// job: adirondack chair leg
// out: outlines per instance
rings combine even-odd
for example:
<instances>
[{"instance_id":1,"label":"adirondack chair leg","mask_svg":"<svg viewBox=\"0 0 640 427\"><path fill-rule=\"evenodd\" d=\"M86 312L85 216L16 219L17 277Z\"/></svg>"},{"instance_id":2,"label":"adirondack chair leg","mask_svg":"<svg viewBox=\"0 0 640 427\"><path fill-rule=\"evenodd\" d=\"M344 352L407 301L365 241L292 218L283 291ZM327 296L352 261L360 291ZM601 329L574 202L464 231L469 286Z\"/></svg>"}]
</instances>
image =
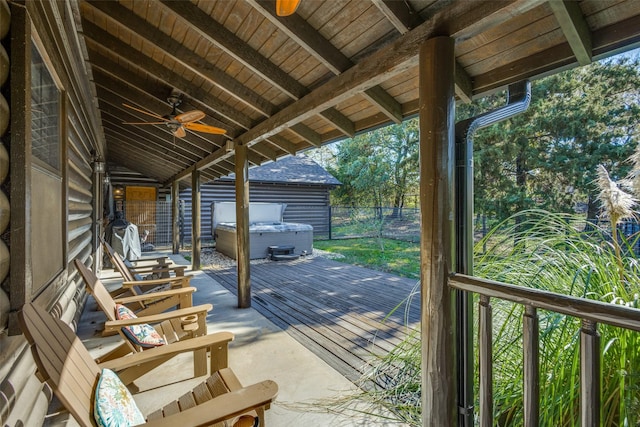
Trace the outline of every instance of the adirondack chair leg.
<instances>
[{"instance_id":1,"label":"adirondack chair leg","mask_svg":"<svg viewBox=\"0 0 640 427\"><path fill-rule=\"evenodd\" d=\"M207 375L208 371L207 358L207 349L195 350L193 355L194 361L194 377L197 377Z\"/></svg>"}]
</instances>

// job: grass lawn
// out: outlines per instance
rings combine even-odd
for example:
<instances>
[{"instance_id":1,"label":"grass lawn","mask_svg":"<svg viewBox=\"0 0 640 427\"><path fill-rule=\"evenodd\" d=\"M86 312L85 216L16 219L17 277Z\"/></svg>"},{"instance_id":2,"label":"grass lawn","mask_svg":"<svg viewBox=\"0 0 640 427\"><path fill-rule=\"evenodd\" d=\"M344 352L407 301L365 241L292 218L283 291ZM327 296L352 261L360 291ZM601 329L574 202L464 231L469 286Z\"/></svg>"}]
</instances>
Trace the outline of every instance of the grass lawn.
<instances>
[{"instance_id":1,"label":"grass lawn","mask_svg":"<svg viewBox=\"0 0 640 427\"><path fill-rule=\"evenodd\" d=\"M354 239L328 240L314 241L314 248L340 254L345 257L336 260L338 261L379 270L409 278L419 278L420 253L418 244L383 238L359 238Z\"/></svg>"}]
</instances>

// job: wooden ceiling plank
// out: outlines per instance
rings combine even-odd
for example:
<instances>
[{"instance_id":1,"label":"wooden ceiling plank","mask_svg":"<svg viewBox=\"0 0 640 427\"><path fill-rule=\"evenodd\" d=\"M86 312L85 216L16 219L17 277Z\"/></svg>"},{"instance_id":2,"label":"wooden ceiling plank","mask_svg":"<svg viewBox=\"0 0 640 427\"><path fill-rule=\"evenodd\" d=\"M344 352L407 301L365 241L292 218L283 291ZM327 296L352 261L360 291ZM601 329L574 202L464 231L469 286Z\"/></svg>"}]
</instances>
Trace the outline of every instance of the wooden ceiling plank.
<instances>
[{"instance_id":1,"label":"wooden ceiling plank","mask_svg":"<svg viewBox=\"0 0 640 427\"><path fill-rule=\"evenodd\" d=\"M144 71L193 98L200 100L216 113L235 124L246 129L250 128L252 124L248 117L240 112L219 101L218 99L203 92L202 89L194 85L182 76L167 68L162 64L156 62L154 58L150 58L141 52L126 44L94 24L84 20L83 25L85 37L91 40L95 43L103 46L111 51L132 65L139 68L142 64L147 63ZM147 66L150 63L154 63L152 67Z\"/></svg>"},{"instance_id":2,"label":"wooden ceiling plank","mask_svg":"<svg viewBox=\"0 0 640 427\"><path fill-rule=\"evenodd\" d=\"M556 0L550 0L549 5L555 16L560 26L580 65L589 65L592 61L592 47L591 32L580 7L579 3L574 1Z\"/></svg>"},{"instance_id":3,"label":"wooden ceiling plank","mask_svg":"<svg viewBox=\"0 0 640 427\"><path fill-rule=\"evenodd\" d=\"M137 157L143 159L151 153L155 155L164 155L163 160L171 160L177 164L181 164L182 168L187 167L195 161L192 156L182 148L171 147L166 145L163 140L159 138L157 134L150 130L140 133L132 134L130 130L123 127L119 121L119 117L114 115L108 108L105 108L105 112L103 120L105 130L117 133L123 136L122 141L125 141L134 142L143 146L139 147L143 150L138 153ZM117 144L116 147L120 148L122 144Z\"/></svg>"},{"instance_id":4,"label":"wooden ceiling plank","mask_svg":"<svg viewBox=\"0 0 640 427\"><path fill-rule=\"evenodd\" d=\"M167 104L159 100L153 94L146 91L139 85L129 86L127 81L118 80L118 77L111 74L107 74L102 68L96 67L95 70L96 77L95 81L96 85L101 85L108 91L118 97L121 101L142 106L148 110L158 112L162 115L162 111L170 111ZM210 152L213 146L221 146L214 141L193 135L185 136L185 141L190 144L196 149L206 152ZM148 118L135 114L132 109L129 114L137 120L134 121L147 121ZM118 88L127 88L126 93Z\"/></svg>"},{"instance_id":5,"label":"wooden ceiling plank","mask_svg":"<svg viewBox=\"0 0 640 427\"><path fill-rule=\"evenodd\" d=\"M180 43L135 14L130 10L112 1L94 1L87 4L99 10L147 41L173 58L211 82L221 90L263 115L268 117L274 114L276 107L268 101L249 89L193 51L187 49Z\"/></svg>"},{"instance_id":6,"label":"wooden ceiling plank","mask_svg":"<svg viewBox=\"0 0 640 427\"><path fill-rule=\"evenodd\" d=\"M532 56L518 60L481 75L475 77L475 86L477 93L481 95L514 82L529 78L542 76L549 72L575 65L575 56L571 47L568 42L542 51ZM592 32L593 49L594 57L606 54L617 49L623 45L629 48L640 45L640 14L617 23L615 26L605 27Z\"/></svg>"},{"instance_id":7,"label":"wooden ceiling plank","mask_svg":"<svg viewBox=\"0 0 640 427\"><path fill-rule=\"evenodd\" d=\"M128 150L128 155L135 161L140 164L150 162L149 169L157 173L160 171L166 172L168 167L180 170L190 164L187 162L178 162L174 157L160 154L154 150L152 146L143 143L143 141L133 138L124 131L115 127L107 126L105 129L105 134L118 141L117 146L118 150L109 150L109 154L124 150Z\"/></svg>"},{"instance_id":8,"label":"wooden ceiling plank","mask_svg":"<svg viewBox=\"0 0 640 427\"><path fill-rule=\"evenodd\" d=\"M286 17L278 17L275 12L275 2L271 0L250 0L249 2L267 18L272 24L285 33L300 46L315 57L333 73L337 75L352 67L354 63L329 41L324 38L305 20L296 14ZM399 124L402 120L400 104L382 88L378 86L366 91L366 98L383 112L393 121ZM344 125L349 127L343 130L347 135L352 136L351 125Z\"/></svg>"},{"instance_id":9,"label":"wooden ceiling plank","mask_svg":"<svg viewBox=\"0 0 640 427\"><path fill-rule=\"evenodd\" d=\"M353 96L394 76L404 72L416 66L418 62L418 51L421 44L445 26L453 33L463 33L466 27L473 28L484 25L489 21L494 20L501 15L501 11L510 11L515 4L528 3L532 0L522 0L485 3L467 2L458 2L439 12L416 28L374 52L348 70L315 89L307 96L289 105L271 117L261 122L237 138L235 142L251 146L266 138L270 138L295 124L303 121L322 111L348 99ZM201 168L217 161L216 156L212 154L201 160L194 167ZM178 180L186 171L177 175Z\"/></svg>"},{"instance_id":10,"label":"wooden ceiling plank","mask_svg":"<svg viewBox=\"0 0 640 427\"><path fill-rule=\"evenodd\" d=\"M400 34L404 34L424 22L424 21L408 2L402 2L386 0L371 0L394 26ZM473 91L473 85L472 80L469 75L465 71L463 66L456 61L455 68L455 94L464 102L471 102Z\"/></svg>"},{"instance_id":11,"label":"wooden ceiling plank","mask_svg":"<svg viewBox=\"0 0 640 427\"><path fill-rule=\"evenodd\" d=\"M197 5L186 2L176 2L172 0L161 0L162 4L184 20L190 26L200 32L202 36L210 40L226 53L249 68L254 72L293 98L298 99L305 95L306 89L283 71L245 43L245 42L201 10Z\"/></svg>"},{"instance_id":12,"label":"wooden ceiling plank","mask_svg":"<svg viewBox=\"0 0 640 427\"><path fill-rule=\"evenodd\" d=\"M201 10L197 5L186 2L177 2L170 0L161 0L162 4L179 16L189 25L200 32L203 36L210 40L231 56L265 80L277 87L293 99L298 100L308 94L309 90L259 53L234 34ZM334 124L347 135L351 136L349 129L355 127L346 117L334 109L323 116Z\"/></svg>"},{"instance_id":13,"label":"wooden ceiling plank","mask_svg":"<svg viewBox=\"0 0 640 427\"><path fill-rule=\"evenodd\" d=\"M106 78L111 80L114 84L114 88L124 85L130 90L136 93L144 94L145 99L135 103L149 109L157 111L168 111L169 105L167 101L168 96L174 88L169 86L164 83L155 83L133 74L128 70L116 63L98 53L94 50L90 50L92 57L92 63L94 70L102 75L102 79ZM228 130L227 134L219 136L216 140L207 139L205 144L212 144L217 146L221 146L219 139L230 138L234 138L239 134L239 130L233 127L226 122L222 122L214 117L215 112L198 100L193 99L185 95L183 98L183 105L190 104L197 108L201 109L208 116L200 121L211 126L226 128Z\"/></svg>"}]
</instances>

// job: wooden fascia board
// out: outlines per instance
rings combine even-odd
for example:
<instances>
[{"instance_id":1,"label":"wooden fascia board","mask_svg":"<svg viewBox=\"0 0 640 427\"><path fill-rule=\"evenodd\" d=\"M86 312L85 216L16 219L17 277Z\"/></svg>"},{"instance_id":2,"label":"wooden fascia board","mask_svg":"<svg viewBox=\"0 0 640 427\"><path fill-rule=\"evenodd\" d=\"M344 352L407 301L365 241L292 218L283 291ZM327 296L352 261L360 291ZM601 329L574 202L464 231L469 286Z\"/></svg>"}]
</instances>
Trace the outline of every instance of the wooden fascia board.
<instances>
[{"instance_id":1,"label":"wooden fascia board","mask_svg":"<svg viewBox=\"0 0 640 427\"><path fill-rule=\"evenodd\" d=\"M580 65L589 65L592 61L592 43L590 30L578 3L574 1L554 0L550 0L549 5L574 53L577 60Z\"/></svg>"},{"instance_id":2,"label":"wooden fascia board","mask_svg":"<svg viewBox=\"0 0 640 427\"><path fill-rule=\"evenodd\" d=\"M223 71L192 51L185 48L182 44L150 24L125 7L111 1L99 1L97 2L86 2L82 4L86 7L94 7L118 23L144 39L167 55L208 80L221 90L268 118L275 112L276 107L268 101L238 82Z\"/></svg>"}]
</instances>

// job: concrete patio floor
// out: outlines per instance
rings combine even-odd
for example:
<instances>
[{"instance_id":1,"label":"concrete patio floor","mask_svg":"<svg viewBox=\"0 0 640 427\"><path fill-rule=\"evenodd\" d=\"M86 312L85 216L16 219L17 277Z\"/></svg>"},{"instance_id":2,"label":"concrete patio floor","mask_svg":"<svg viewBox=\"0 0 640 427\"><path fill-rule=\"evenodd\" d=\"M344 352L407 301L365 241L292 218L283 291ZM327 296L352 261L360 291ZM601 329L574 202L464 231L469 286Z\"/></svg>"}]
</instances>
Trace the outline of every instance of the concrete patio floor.
<instances>
[{"instance_id":1,"label":"concrete patio floor","mask_svg":"<svg viewBox=\"0 0 640 427\"><path fill-rule=\"evenodd\" d=\"M208 331L232 331L236 339L231 343L229 353L229 364L243 384L247 385L267 379L273 380L279 384L279 392L276 402L266 414L266 426L375 426L398 425L397 423L387 423L378 418L351 418L324 410L319 402L351 392L356 386L277 326L253 309L237 309L237 298L203 271L188 271L194 277L190 283L199 290L194 294L194 304L211 303L214 307L207 317ZM191 355L182 355L171 360L137 380L135 384L138 388L135 399L143 413L149 413L181 395L206 377L188 379L192 372ZM90 296L78 329L78 334L95 357L112 348L119 337L101 337L97 332L103 315L97 310L95 302ZM117 284L121 277L108 268L102 272L101 277L106 286ZM188 261L180 255L169 255L177 265L189 265Z\"/></svg>"}]
</instances>

